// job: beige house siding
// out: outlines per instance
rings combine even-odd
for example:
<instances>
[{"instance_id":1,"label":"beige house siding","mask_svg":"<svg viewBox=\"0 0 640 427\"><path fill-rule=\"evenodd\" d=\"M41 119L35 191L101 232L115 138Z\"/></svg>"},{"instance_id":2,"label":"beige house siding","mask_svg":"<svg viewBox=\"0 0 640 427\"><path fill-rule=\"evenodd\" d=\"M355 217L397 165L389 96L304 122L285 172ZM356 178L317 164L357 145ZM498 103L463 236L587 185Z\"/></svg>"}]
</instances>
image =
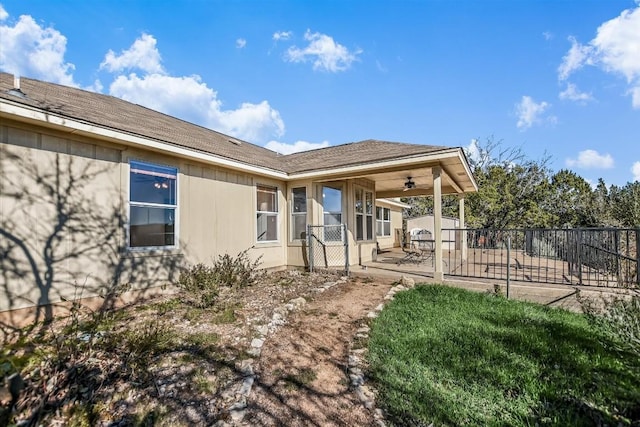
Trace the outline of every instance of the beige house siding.
<instances>
[{"instance_id":1,"label":"beige house siding","mask_svg":"<svg viewBox=\"0 0 640 427\"><path fill-rule=\"evenodd\" d=\"M14 126L3 120L0 144L0 227L3 232L0 246L3 253L0 280L0 310L13 309L95 295L105 288L116 275L127 281L130 275L124 266L131 260L120 260L114 255L124 243L124 236L117 221L123 214L120 153L120 147L107 147L85 140L70 140L64 134L44 133L18 125Z\"/></svg>"},{"instance_id":2,"label":"beige house siding","mask_svg":"<svg viewBox=\"0 0 640 427\"><path fill-rule=\"evenodd\" d=\"M107 147L96 141L84 138L70 139L67 135L4 120L0 130L0 218L2 229L11 234L11 238L3 236L0 248L4 254L0 279L0 311L94 296L112 290L114 284L129 283L138 289L167 284L185 265L200 262L208 263L225 252L234 255L253 246L248 255L254 259L262 255L262 267L269 268L286 266L288 241L286 187L284 182L194 163L154 153L111 144ZM178 168L177 248L162 250L128 250L126 235L129 189L129 160L136 160ZM256 243L256 184L278 187L278 242Z\"/></svg>"}]
</instances>

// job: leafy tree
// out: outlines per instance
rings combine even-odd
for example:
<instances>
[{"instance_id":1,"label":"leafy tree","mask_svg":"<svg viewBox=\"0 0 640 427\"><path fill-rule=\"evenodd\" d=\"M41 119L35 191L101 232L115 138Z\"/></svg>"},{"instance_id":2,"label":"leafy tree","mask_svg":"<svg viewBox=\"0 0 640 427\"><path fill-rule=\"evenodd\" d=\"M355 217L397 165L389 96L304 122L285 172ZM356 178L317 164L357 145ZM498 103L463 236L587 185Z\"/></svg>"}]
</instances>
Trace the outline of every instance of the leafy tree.
<instances>
[{"instance_id":1,"label":"leafy tree","mask_svg":"<svg viewBox=\"0 0 640 427\"><path fill-rule=\"evenodd\" d=\"M583 177L569 170L561 170L552 175L548 166L549 156L534 161L526 157L520 148L503 147L502 141L490 137L482 143L477 141L465 151L479 188L478 193L466 194L466 223L468 227L500 229L541 227L545 228L576 227L640 227L640 182L627 183L624 187L611 186L609 189L601 178L594 190ZM402 200L412 206L405 213L409 218L433 213L433 197L411 197ZM443 215L458 216L458 198L454 196L443 196Z\"/></svg>"},{"instance_id":2,"label":"leafy tree","mask_svg":"<svg viewBox=\"0 0 640 427\"><path fill-rule=\"evenodd\" d=\"M434 201L433 197L409 197L400 199L405 203L406 203L412 206L405 211L405 217L410 218L433 214L434 205ZM459 206L458 197L451 195L445 195L442 199L442 216L458 217L459 213Z\"/></svg>"},{"instance_id":3,"label":"leafy tree","mask_svg":"<svg viewBox=\"0 0 640 427\"><path fill-rule=\"evenodd\" d=\"M501 229L519 227L535 227L546 226L550 221L549 214L542 206L549 189L548 176L548 156L538 160L527 159L520 148L503 148L502 142L489 138L484 144L476 143L472 151L467 153L480 191L467 195L467 223L472 227Z\"/></svg>"},{"instance_id":4,"label":"leafy tree","mask_svg":"<svg viewBox=\"0 0 640 427\"><path fill-rule=\"evenodd\" d=\"M573 172L568 170L561 170L551 177L550 190L549 196L547 202L547 207L552 216L551 227L591 227L599 224L592 209L593 192L590 185L585 179Z\"/></svg>"},{"instance_id":5,"label":"leafy tree","mask_svg":"<svg viewBox=\"0 0 640 427\"><path fill-rule=\"evenodd\" d=\"M609 202L613 219L619 226L626 227L640 227L640 182L636 181L627 183L624 187L611 186L609 193Z\"/></svg>"},{"instance_id":6,"label":"leafy tree","mask_svg":"<svg viewBox=\"0 0 640 427\"><path fill-rule=\"evenodd\" d=\"M590 209L594 226L601 227L605 227L614 226L615 221L612 219L610 208L610 200L609 191L603 179L599 178L598 183L592 193L590 204Z\"/></svg>"}]
</instances>

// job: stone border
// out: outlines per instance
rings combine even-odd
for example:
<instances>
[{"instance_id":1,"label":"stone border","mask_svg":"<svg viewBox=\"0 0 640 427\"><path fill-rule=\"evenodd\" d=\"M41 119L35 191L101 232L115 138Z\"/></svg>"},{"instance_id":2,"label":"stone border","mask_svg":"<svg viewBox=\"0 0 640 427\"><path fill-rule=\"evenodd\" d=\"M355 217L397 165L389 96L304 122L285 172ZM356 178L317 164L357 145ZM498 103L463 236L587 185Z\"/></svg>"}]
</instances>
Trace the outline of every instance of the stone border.
<instances>
[{"instance_id":1,"label":"stone border","mask_svg":"<svg viewBox=\"0 0 640 427\"><path fill-rule=\"evenodd\" d=\"M376 391L372 386L365 384L365 376L363 370L365 366L364 360L367 350L366 348L353 349L353 340L351 341L347 364L348 368L348 373L351 385L354 389L356 395L365 408L373 412L375 423L378 427L386 427L385 416L383 409L376 408L375 401ZM410 289L415 286L415 282L412 278L402 275L399 281L399 284L391 288L384 298L384 302L380 304L367 314L367 319L376 319L384 307L385 303L394 299L396 293ZM370 329L366 323L362 323L356 332L354 338L368 340Z\"/></svg>"},{"instance_id":2,"label":"stone border","mask_svg":"<svg viewBox=\"0 0 640 427\"><path fill-rule=\"evenodd\" d=\"M261 354L261 350L268 336L273 334L284 325L285 325L289 314L300 310L308 303L304 297L297 297L274 309L270 322L267 324L255 327L258 336L251 341L249 350L247 352L252 358L245 359L235 364L243 377L242 384L238 387L234 394L234 398L235 402L227 408L232 424L230 424L224 420L220 420L213 425L217 427L226 427L232 425L239 425L245 417L248 404L247 402L256 378L254 367L255 359L259 359ZM315 292L320 293L337 285L348 282L349 278L343 275L340 279L334 282L326 282L320 287L311 289Z\"/></svg>"}]
</instances>

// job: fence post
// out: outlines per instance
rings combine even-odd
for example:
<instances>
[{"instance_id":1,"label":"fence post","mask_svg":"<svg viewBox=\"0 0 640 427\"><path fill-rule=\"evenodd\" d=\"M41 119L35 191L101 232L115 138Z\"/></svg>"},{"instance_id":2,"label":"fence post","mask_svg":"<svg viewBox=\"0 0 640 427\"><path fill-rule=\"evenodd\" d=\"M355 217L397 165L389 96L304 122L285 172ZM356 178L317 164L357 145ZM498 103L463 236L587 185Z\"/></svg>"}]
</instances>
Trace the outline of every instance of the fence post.
<instances>
[{"instance_id":1,"label":"fence post","mask_svg":"<svg viewBox=\"0 0 640 427\"><path fill-rule=\"evenodd\" d=\"M341 233L343 236L344 253L345 259L345 270L346 276L349 276L349 251L348 238L347 233L346 224L342 224L341 227Z\"/></svg>"},{"instance_id":2,"label":"fence post","mask_svg":"<svg viewBox=\"0 0 640 427\"><path fill-rule=\"evenodd\" d=\"M578 272L579 284L581 285L583 284L582 279L582 228L577 229L577 242L576 246L577 246L576 252L577 262Z\"/></svg>"},{"instance_id":3,"label":"fence post","mask_svg":"<svg viewBox=\"0 0 640 427\"><path fill-rule=\"evenodd\" d=\"M510 234L508 235L507 236L507 264L506 285L506 296L508 300L510 297L510 272L511 262L510 258L511 246L511 238Z\"/></svg>"},{"instance_id":4,"label":"fence post","mask_svg":"<svg viewBox=\"0 0 640 427\"><path fill-rule=\"evenodd\" d=\"M309 270L311 274L313 271L314 265L314 261L313 244L312 233L313 229L311 224L308 224L307 227L308 250L309 262Z\"/></svg>"}]
</instances>

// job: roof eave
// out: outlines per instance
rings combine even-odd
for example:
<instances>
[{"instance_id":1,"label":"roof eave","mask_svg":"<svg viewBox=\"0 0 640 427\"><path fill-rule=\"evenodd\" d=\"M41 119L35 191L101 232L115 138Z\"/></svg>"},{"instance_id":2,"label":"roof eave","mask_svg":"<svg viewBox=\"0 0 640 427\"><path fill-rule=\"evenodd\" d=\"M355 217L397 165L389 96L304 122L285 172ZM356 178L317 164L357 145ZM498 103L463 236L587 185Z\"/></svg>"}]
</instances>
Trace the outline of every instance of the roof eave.
<instances>
[{"instance_id":1,"label":"roof eave","mask_svg":"<svg viewBox=\"0 0 640 427\"><path fill-rule=\"evenodd\" d=\"M309 171L293 172L288 175L293 179L328 178L369 173L383 169L393 169L407 167L428 162L436 164L439 160L456 156L458 148L447 148L449 149L439 150L435 152L411 155L356 164L331 168L310 170Z\"/></svg>"},{"instance_id":2,"label":"roof eave","mask_svg":"<svg viewBox=\"0 0 640 427\"><path fill-rule=\"evenodd\" d=\"M451 188L447 188L447 194L459 194L471 192L476 192L478 188L461 148L453 147L433 152L406 156L389 160L383 160L341 167L295 173L290 173L289 178L294 179L337 180L361 177L370 173L381 173L406 170L416 166L441 166L444 161L454 159L463 165L466 179L462 183L458 178L454 179L453 174L448 174L453 184ZM388 192L380 197L384 198L410 196L406 193L400 194ZM428 195L415 193L411 195Z\"/></svg>"},{"instance_id":3,"label":"roof eave","mask_svg":"<svg viewBox=\"0 0 640 427\"><path fill-rule=\"evenodd\" d=\"M195 160L209 164L283 180L287 180L288 176L285 172L248 164L235 160L175 145L162 141L110 128L44 111L38 108L29 106L4 99L0 99L0 117L5 117L23 122L42 126L71 134L80 135L117 143L122 145L138 147L157 152L173 155L181 158Z\"/></svg>"},{"instance_id":4,"label":"roof eave","mask_svg":"<svg viewBox=\"0 0 640 427\"><path fill-rule=\"evenodd\" d=\"M246 163L225 157L184 147L144 136L112 128L46 111L40 108L27 105L0 97L0 116L53 129L71 134L80 135L127 146L133 146L192 160L284 181L290 181L304 179L318 179L325 180L354 178L372 172L399 170L417 165L431 164L436 167L442 160L458 157L475 192L478 188L465 156L461 148L446 148L430 152L403 156L396 158L376 160L369 162L330 168L288 173L284 170L277 170Z\"/></svg>"}]
</instances>

